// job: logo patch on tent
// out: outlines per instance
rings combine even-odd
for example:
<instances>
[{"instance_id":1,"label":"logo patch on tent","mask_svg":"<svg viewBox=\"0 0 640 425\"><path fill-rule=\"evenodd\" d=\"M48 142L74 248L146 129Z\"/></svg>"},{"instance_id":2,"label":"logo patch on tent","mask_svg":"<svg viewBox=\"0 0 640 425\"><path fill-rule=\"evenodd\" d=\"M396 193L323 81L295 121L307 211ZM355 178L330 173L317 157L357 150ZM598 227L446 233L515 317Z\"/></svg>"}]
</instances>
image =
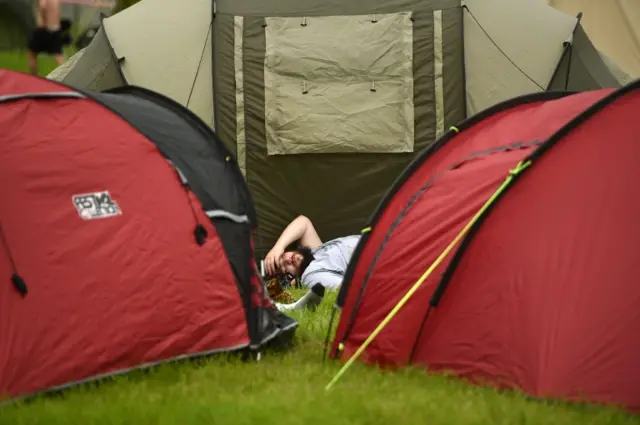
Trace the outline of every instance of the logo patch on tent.
<instances>
[{"instance_id":1,"label":"logo patch on tent","mask_svg":"<svg viewBox=\"0 0 640 425\"><path fill-rule=\"evenodd\" d=\"M106 218L121 215L122 212L119 206L112 198L108 191L101 192L75 195L72 198L73 203L80 217L86 220L95 219Z\"/></svg>"}]
</instances>

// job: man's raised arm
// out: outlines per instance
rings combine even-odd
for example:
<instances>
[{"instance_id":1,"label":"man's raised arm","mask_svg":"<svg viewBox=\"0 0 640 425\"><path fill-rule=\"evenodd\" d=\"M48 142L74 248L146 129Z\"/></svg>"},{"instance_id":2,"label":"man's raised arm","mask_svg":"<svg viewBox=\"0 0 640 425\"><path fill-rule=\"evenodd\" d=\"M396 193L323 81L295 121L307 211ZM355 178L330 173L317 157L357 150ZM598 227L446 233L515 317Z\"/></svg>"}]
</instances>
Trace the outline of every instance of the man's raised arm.
<instances>
[{"instance_id":1,"label":"man's raised arm","mask_svg":"<svg viewBox=\"0 0 640 425\"><path fill-rule=\"evenodd\" d=\"M315 229L312 223L307 217L301 215L297 217L286 227L277 241L265 258L265 264L268 272L272 273L275 269L280 267L280 260L283 253L287 246L297 241L302 245L312 249L320 247L322 242Z\"/></svg>"}]
</instances>

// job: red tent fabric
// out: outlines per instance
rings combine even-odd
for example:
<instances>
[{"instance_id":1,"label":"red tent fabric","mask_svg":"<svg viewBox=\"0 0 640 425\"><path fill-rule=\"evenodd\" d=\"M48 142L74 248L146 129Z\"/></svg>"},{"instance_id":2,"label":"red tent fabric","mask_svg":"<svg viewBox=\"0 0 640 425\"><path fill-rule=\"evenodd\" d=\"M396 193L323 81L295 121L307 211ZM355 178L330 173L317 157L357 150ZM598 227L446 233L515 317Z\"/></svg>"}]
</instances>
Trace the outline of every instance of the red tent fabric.
<instances>
[{"instance_id":1,"label":"red tent fabric","mask_svg":"<svg viewBox=\"0 0 640 425\"><path fill-rule=\"evenodd\" d=\"M238 167L213 132L181 106L144 89L130 88L111 94L80 93L50 81L4 70L0 74L0 283L0 399L25 396L165 361L225 351L257 349L295 329L296 322L278 313L265 295L252 256L251 228L256 214Z\"/></svg>"},{"instance_id":2,"label":"red tent fabric","mask_svg":"<svg viewBox=\"0 0 640 425\"><path fill-rule=\"evenodd\" d=\"M370 231L365 232L350 263L338 301L341 313L331 355L345 360L353 354L494 193L520 161L532 162L512 183L366 349L361 357L365 362L394 367L414 363L435 371L449 371L473 381L522 390L533 396L612 403L640 410L640 286L635 283L640 258L635 247L640 239L640 201L634 190L640 171L636 164L640 151L635 123L640 109L640 82L617 91L603 90L577 94L541 93L511 100L469 119L417 159L397 182L370 221Z\"/></svg>"}]
</instances>

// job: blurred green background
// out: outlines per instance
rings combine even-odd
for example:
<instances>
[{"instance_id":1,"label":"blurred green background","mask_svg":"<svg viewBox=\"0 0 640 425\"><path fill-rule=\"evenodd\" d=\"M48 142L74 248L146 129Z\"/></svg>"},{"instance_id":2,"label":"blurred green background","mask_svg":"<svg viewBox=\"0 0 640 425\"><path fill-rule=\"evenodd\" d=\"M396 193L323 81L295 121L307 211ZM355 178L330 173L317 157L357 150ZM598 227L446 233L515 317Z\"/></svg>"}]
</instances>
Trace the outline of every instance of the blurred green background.
<instances>
[{"instance_id":1,"label":"blurred green background","mask_svg":"<svg viewBox=\"0 0 640 425\"><path fill-rule=\"evenodd\" d=\"M28 39L24 37L25 31L21 31L20 28L23 24L17 20L9 13L3 13L3 9L8 3L4 2L0 0L0 26L2 30L3 41L10 42L14 45L20 45L24 47L11 50L7 50L0 48L0 68L26 72L28 72L27 43ZM39 59L38 74L43 77L49 74L56 67L55 58L40 54ZM116 6L113 11L113 15L135 4L141 0L118 0ZM74 42L86 28L76 24L72 28L72 33L74 37ZM65 48L65 57L68 58L76 52L77 48L73 44ZM6 39L10 35L16 36L12 39Z\"/></svg>"}]
</instances>

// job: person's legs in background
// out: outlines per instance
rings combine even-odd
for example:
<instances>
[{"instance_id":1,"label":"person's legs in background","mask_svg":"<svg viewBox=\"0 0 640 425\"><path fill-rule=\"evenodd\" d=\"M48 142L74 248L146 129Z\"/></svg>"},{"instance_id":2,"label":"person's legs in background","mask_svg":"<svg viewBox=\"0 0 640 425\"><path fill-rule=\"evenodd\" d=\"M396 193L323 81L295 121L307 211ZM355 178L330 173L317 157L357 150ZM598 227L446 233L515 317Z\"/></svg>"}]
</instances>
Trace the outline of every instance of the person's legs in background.
<instances>
[{"instance_id":1,"label":"person's legs in background","mask_svg":"<svg viewBox=\"0 0 640 425\"><path fill-rule=\"evenodd\" d=\"M64 63L63 44L64 44L63 35L60 30L51 30L43 28L37 28L33 33L29 41L28 48L28 64L29 72L33 75L38 75L38 56L41 54L45 54L54 57L57 65L59 66Z\"/></svg>"},{"instance_id":2,"label":"person's legs in background","mask_svg":"<svg viewBox=\"0 0 640 425\"><path fill-rule=\"evenodd\" d=\"M73 40L72 38L71 31L72 22L67 19L61 19L60 23L60 27L55 33L53 38L52 47L52 54L54 55L56 62L58 66L62 65L65 59L63 52L64 46L72 44Z\"/></svg>"},{"instance_id":3,"label":"person's legs in background","mask_svg":"<svg viewBox=\"0 0 640 425\"><path fill-rule=\"evenodd\" d=\"M57 66L63 65L64 60L63 49L63 43L62 34L61 30L50 31L50 46L48 54L54 56Z\"/></svg>"},{"instance_id":4,"label":"person's legs in background","mask_svg":"<svg viewBox=\"0 0 640 425\"><path fill-rule=\"evenodd\" d=\"M69 37L71 22L67 20L61 20L60 11L60 0L39 0L36 20L37 26L32 34L28 44L28 62L29 72L34 75L38 75L38 55L43 54L54 56L57 66L63 65L64 59L63 48L65 43L65 39Z\"/></svg>"},{"instance_id":5,"label":"person's legs in background","mask_svg":"<svg viewBox=\"0 0 640 425\"><path fill-rule=\"evenodd\" d=\"M33 75L38 75L38 55L47 51L47 30L41 27L37 27L32 33L28 43L28 62L29 72Z\"/></svg>"},{"instance_id":6,"label":"person's legs in background","mask_svg":"<svg viewBox=\"0 0 640 425\"><path fill-rule=\"evenodd\" d=\"M29 50L28 55L28 61L29 73L33 75L37 75L38 73L38 62L37 53L30 51Z\"/></svg>"}]
</instances>

